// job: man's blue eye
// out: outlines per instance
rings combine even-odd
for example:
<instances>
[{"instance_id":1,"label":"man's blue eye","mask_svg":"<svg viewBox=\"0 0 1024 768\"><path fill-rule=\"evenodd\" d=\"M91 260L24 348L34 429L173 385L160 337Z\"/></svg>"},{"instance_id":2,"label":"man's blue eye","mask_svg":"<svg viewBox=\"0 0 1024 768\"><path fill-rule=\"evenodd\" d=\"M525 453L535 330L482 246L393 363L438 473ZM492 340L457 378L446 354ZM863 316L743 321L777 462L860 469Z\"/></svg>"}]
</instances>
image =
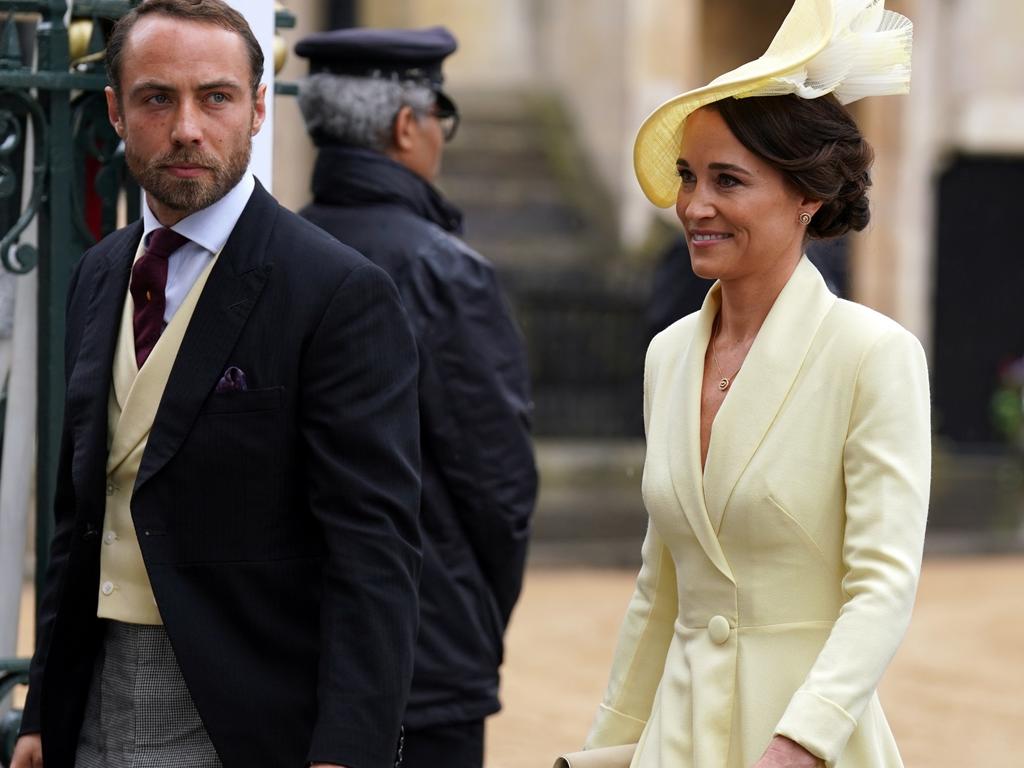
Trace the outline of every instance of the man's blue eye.
<instances>
[{"instance_id":1,"label":"man's blue eye","mask_svg":"<svg viewBox=\"0 0 1024 768\"><path fill-rule=\"evenodd\" d=\"M227 98L225 94L221 93L212 93L209 98L212 102L216 104L221 104L226 102Z\"/></svg>"}]
</instances>

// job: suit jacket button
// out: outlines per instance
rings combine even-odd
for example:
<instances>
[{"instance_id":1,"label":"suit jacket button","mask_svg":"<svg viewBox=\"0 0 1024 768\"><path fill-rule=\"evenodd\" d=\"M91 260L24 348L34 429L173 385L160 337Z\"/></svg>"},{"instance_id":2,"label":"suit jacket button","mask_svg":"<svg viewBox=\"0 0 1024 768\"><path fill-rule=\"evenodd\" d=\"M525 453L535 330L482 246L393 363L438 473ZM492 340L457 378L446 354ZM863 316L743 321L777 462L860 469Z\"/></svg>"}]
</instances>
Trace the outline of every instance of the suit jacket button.
<instances>
[{"instance_id":1,"label":"suit jacket button","mask_svg":"<svg viewBox=\"0 0 1024 768\"><path fill-rule=\"evenodd\" d=\"M715 644L720 645L724 644L729 638L731 630L730 624L726 618L720 615L716 615L709 620L708 627L708 631L710 638Z\"/></svg>"}]
</instances>

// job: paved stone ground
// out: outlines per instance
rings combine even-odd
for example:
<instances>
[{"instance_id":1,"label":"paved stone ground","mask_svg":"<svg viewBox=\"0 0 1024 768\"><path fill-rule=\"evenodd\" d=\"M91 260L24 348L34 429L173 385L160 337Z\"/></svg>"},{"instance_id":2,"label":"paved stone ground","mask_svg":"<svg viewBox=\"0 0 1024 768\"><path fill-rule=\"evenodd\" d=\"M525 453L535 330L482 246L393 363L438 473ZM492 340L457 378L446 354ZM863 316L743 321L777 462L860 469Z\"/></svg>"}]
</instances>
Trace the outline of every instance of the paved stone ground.
<instances>
[{"instance_id":1,"label":"paved stone ground","mask_svg":"<svg viewBox=\"0 0 1024 768\"><path fill-rule=\"evenodd\" d=\"M883 681L880 696L908 768L1012 768L1024 764L1024 557L928 559L924 568L915 615L907 637ZM632 589L634 573L620 570L568 570L532 569L509 631L503 687L504 711L489 722L487 768L548 768L557 752L575 747L582 741L604 686L619 622Z\"/></svg>"},{"instance_id":2,"label":"paved stone ground","mask_svg":"<svg viewBox=\"0 0 1024 768\"><path fill-rule=\"evenodd\" d=\"M880 695L908 768L1015 768L1024 762L1024 556L981 558L930 558L925 563L915 615L908 635L883 682ZM582 741L604 686L618 625L632 589L634 572L623 570L531 568L509 632L503 688L504 711L489 722L486 768L548 768L559 751L574 748ZM22 628L29 625L31 593L25 590ZM27 654L31 637L23 630L19 651Z\"/></svg>"}]
</instances>

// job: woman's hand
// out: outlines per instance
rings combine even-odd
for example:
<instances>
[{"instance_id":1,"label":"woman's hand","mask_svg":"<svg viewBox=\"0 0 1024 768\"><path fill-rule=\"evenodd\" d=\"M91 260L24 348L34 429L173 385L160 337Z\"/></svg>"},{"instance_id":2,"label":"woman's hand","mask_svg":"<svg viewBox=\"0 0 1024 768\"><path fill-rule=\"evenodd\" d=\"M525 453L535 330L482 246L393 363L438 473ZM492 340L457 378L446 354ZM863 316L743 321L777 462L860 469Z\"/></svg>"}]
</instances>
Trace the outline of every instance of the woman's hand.
<instances>
[{"instance_id":1,"label":"woman's hand","mask_svg":"<svg viewBox=\"0 0 1024 768\"><path fill-rule=\"evenodd\" d=\"M753 768L822 768L824 762L819 758L794 741L782 736L775 735L764 753Z\"/></svg>"}]
</instances>

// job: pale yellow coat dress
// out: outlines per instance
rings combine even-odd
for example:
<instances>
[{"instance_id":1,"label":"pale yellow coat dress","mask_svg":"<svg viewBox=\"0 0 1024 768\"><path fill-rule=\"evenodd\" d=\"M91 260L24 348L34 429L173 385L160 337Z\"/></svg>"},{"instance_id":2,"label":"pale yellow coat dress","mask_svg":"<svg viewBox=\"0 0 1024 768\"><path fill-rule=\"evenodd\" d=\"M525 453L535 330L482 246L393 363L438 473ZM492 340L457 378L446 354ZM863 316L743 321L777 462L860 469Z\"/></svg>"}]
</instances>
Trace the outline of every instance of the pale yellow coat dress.
<instances>
[{"instance_id":1,"label":"pale yellow coat dress","mask_svg":"<svg viewBox=\"0 0 1024 768\"><path fill-rule=\"evenodd\" d=\"M767 316L714 421L704 473L700 464L699 421L704 358L721 295L716 283L700 311L679 321L655 338L647 355L644 410L648 442L642 494L650 519L640 574L620 634L608 688L587 741L587 748L639 741L632 768L751 768L776 732L794 738L836 768L893 768L903 766L875 690L908 625L919 575L930 481L930 407L926 361L919 342L892 319L831 295L814 266L804 257Z\"/></svg>"}]
</instances>

